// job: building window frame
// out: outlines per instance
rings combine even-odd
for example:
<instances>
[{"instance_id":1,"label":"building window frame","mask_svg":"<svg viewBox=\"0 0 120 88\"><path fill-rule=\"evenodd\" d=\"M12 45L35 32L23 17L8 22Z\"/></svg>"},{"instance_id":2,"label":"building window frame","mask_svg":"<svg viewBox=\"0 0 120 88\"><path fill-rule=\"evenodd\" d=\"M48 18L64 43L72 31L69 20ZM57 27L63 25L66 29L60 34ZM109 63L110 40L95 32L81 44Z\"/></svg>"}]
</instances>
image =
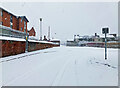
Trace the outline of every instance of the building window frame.
<instances>
[{"instance_id":1,"label":"building window frame","mask_svg":"<svg viewBox=\"0 0 120 88\"><path fill-rule=\"evenodd\" d=\"M10 25L10 28L13 28L13 25Z\"/></svg>"},{"instance_id":2,"label":"building window frame","mask_svg":"<svg viewBox=\"0 0 120 88\"><path fill-rule=\"evenodd\" d=\"M3 25L3 22L1 20L0 25Z\"/></svg>"},{"instance_id":3,"label":"building window frame","mask_svg":"<svg viewBox=\"0 0 120 88\"><path fill-rule=\"evenodd\" d=\"M10 17L10 22L12 23L13 22L12 15Z\"/></svg>"},{"instance_id":4,"label":"building window frame","mask_svg":"<svg viewBox=\"0 0 120 88\"><path fill-rule=\"evenodd\" d=\"M13 28L13 23L12 14L10 17L10 28Z\"/></svg>"},{"instance_id":5,"label":"building window frame","mask_svg":"<svg viewBox=\"0 0 120 88\"><path fill-rule=\"evenodd\" d=\"M1 15L3 18L3 11L1 11Z\"/></svg>"},{"instance_id":6,"label":"building window frame","mask_svg":"<svg viewBox=\"0 0 120 88\"><path fill-rule=\"evenodd\" d=\"M22 32L22 28L21 26L21 30Z\"/></svg>"},{"instance_id":7,"label":"building window frame","mask_svg":"<svg viewBox=\"0 0 120 88\"><path fill-rule=\"evenodd\" d=\"M26 32L26 22L24 20L24 32Z\"/></svg>"},{"instance_id":8,"label":"building window frame","mask_svg":"<svg viewBox=\"0 0 120 88\"><path fill-rule=\"evenodd\" d=\"M22 17L21 19L21 24L22 22Z\"/></svg>"}]
</instances>

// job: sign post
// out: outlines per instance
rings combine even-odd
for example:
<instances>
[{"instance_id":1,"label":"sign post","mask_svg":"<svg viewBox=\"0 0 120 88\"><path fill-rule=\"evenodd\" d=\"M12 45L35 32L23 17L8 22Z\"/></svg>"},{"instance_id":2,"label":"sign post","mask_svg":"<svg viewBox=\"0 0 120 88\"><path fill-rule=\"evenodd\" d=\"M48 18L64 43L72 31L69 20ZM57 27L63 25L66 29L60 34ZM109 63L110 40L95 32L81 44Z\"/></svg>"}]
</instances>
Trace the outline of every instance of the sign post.
<instances>
[{"instance_id":1,"label":"sign post","mask_svg":"<svg viewBox=\"0 0 120 88\"><path fill-rule=\"evenodd\" d=\"M109 28L102 28L102 33L105 34L105 60L107 60L107 33L109 33Z\"/></svg>"}]
</instances>

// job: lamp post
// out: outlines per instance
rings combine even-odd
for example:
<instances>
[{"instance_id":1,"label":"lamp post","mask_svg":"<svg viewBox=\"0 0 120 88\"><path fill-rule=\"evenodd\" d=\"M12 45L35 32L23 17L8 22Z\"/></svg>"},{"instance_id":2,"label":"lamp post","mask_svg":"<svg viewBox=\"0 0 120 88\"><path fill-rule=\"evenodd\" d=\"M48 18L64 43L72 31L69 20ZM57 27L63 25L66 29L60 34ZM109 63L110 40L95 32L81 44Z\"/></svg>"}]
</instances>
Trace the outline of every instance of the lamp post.
<instances>
[{"instance_id":1,"label":"lamp post","mask_svg":"<svg viewBox=\"0 0 120 88\"><path fill-rule=\"evenodd\" d=\"M109 28L102 28L102 33L105 34L105 60L107 60L107 33L109 33Z\"/></svg>"}]
</instances>

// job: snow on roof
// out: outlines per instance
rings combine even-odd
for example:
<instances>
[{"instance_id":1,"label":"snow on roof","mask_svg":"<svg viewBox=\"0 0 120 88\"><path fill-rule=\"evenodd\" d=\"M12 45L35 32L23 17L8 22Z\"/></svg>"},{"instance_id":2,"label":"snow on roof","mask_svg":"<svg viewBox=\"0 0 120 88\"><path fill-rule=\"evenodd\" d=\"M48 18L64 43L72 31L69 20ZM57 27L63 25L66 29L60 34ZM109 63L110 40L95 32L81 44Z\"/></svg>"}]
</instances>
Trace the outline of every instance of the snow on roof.
<instances>
[{"instance_id":1,"label":"snow on roof","mask_svg":"<svg viewBox=\"0 0 120 88\"><path fill-rule=\"evenodd\" d=\"M20 41L27 41L24 39L20 38L8 37L4 36L0 36L0 40L7 40Z\"/></svg>"},{"instance_id":2,"label":"snow on roof","mask_svg":"<svg viewBox=\"0 0 120 88\"><path fill-rule=\"evenodd\" d=\"M74 41L74 39L67 39L67 41Z\"/></svg>"},{"instance_id":3,"label":"snow on roof","mask_svg":"<svg viewBox=\"0 0 120 88\"><path fill-rule=\"evenodd\" d=\"M35 40L39 40L35 37L37 36L29 36L29 39Z\"/></svg>"},{"instance_id":4,"label":"snow on roof","mask_svg":"<svg viewBox=\"0 0 120 88\"><path fill-rule=\"evenodd\" d=\"M75 36L76 39L80 37L79 36Z\"/></svg>"},{"instance_id":5,"label":"snow on roof","mask_svg":"<svg viewBox=\"0 0 120 88\"><path fill-rule=\"evenodd\" d=\"M100 35L101 38L104 38L106 36L104 35ZM107 37L115 37L112 35L107 35Z\"/></svg>"},{"instance_id":6,"label":"snow on roof","mask_svg":"<svg viewBox=\"0 0 120 88\"><path fill-rule=\"evenodd\" d=\"M60 41L60 39L51 39L51 41Z\"/></svg>"},{"instance_id":7,"label":"snow on roof","mask_svg":"<svg viewBox=\"0 0 120 88\"><path fill-rule=\"evenodd\" d=\"M57 44L55 43L46 41L42 41L32 40L27 40L30 42L35 42L42 43L53 44Z\"/></svg>"}]
</instances>

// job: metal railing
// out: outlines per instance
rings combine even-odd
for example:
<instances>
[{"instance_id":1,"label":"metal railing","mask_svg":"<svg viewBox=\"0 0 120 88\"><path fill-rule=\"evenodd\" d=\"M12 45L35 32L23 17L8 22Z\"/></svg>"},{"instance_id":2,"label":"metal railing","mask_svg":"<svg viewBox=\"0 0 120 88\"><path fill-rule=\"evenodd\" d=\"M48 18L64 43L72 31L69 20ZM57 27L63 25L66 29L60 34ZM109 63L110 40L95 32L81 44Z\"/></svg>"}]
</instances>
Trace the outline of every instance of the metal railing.
<instances>
[{"instance_id":1,"label":"metal railing","mask_svg":"<svg viewBox=\"0 0 120 88\"><path fill-rule=\"evenodd\" d=\"M13 29L12 28L1 25L0 26L0 36L14 37L17 38L25 38L26 34L26 32L23 32Z\"/></svg>"}]
</instances>

